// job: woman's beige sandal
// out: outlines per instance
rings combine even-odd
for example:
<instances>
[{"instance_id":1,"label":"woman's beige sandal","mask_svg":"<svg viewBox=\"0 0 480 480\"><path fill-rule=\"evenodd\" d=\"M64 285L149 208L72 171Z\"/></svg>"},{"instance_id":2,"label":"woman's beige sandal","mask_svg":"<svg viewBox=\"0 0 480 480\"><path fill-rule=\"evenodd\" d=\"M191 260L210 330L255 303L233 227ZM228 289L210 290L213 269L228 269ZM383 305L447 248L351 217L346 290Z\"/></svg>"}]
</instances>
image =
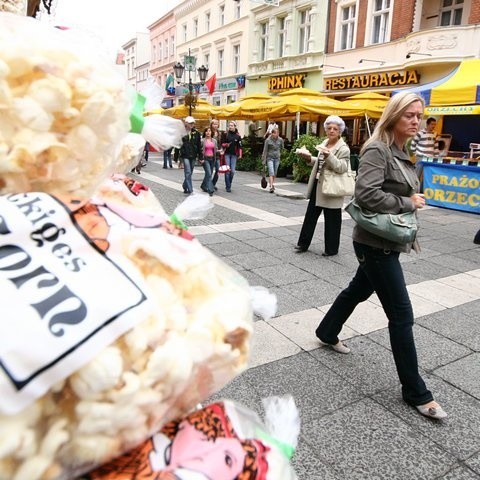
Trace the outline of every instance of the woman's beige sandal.
<instances>
[{"instance_id":1,"label":"woman's beige sandal","mask_svg":"<svg viewBox=\"0 0 480 480\"><path fill-rule=\"evenodd\" d=\"M437 404L436 406L428 406L428 404L424 405L420 405L415 407L421 414L425 416L433 419L440 420L445 418L449 415L443 410L441 406Z\"/></svg>"}]
</instances>

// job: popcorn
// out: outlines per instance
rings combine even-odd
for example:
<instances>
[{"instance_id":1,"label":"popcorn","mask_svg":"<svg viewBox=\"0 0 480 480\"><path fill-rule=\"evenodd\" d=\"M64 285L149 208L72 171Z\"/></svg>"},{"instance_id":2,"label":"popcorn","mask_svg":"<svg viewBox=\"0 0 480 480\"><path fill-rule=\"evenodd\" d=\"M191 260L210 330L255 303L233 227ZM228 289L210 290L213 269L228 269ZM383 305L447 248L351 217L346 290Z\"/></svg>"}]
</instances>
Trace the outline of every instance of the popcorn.
<instances>
[{"instance_id":1,"label":"popcorn","mask_svg":"<svg viewBox=\"0 0 480 480\"><path fill-rule=\"evenodd\" d=\"M92 248L93 257L81 257L89 266L106 255L133 279L148 299L148 307L132 312L133 325L99 350L90 354L91 359L78 366L67 366L75 361L67 355L64 375L46 387L45 392L16 413L6 412L5 386L6 376L0 371L0 436L0 479L22 479L55 480L73 478L135 447L160 429L165 423L190 411L246 368L252 327L251 297L247 282L238 274L217 259L186 232L170 224L164 211L148 190L138 189L134 181L118 175L100 185L91 203L69 204L62 196L64 205L70 205L78 228L84 228L84 236L95 235L97 248L104 248L102 255ZM12 219L9 203L16 202L16 196L0 197L0 207L6 225L16 225L15 239L32 236L28 230L23 233L21 218ZM53 212L53 197L32 192L24 198L29 206L36 197L36 219L43 211ZM108 219L111 231L104 241L98 238L102 219ZM104 292L96 291L93 296L108 304L106 292L116 288L113 278L109 278L110 284ZM70 233L67 219L63 224L55 217L56 227ZM72 245L72 252L79 255L84 250ZM29 362L35 362L35 353L29 349ZM26 239L21 245L26 250L29 244ZM42 263L50 269L51 260ZM12 243L13 237L4 240Z\"/></svg>"},{"instance_id":2,"label":"popcorn","mask_svg":"<svg viewBox=\"0 0 480 480\"><path fill-rule=\"evenodd\" d=\"M26 15L27 11L27 0L0 0L0 12L8 12L19 15Z\"/></svg>"},{"instance_id":3,"label":"popcorn","mask_svg":"<svg viewBox=\"0 0 480 480\"><path fill-rule=\"evenodd\" d=\"M33 19L4 13L0 13L0 135L0 193L27 191L46 191L56 194L71 194L88 197L106 176L114 171L119 152L118 147L129 130L129 101L123 79L111 69L82 51L73 43L69 33L48 27Z\"/></svg>"}]
</instances>

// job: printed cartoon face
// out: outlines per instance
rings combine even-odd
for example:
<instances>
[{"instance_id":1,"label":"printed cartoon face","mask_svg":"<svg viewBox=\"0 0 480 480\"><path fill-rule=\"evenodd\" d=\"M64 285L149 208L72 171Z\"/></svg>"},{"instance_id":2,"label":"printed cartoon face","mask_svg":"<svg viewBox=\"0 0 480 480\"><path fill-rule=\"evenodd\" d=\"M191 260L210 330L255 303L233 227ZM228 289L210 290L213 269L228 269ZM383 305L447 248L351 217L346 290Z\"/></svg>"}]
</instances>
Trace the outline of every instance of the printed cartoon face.
<instances>
[{"instance_id":1,"label":"printed cartoon face","mask_svg":"<svg viewBox=\"0 0 480 480\"><path fill-rule=\"evenodd\" d=\"M198 429L187 421L183 421L180 425L177 433L171 445L169 463L165 471L174 471L181 468L204 474L206 479L227 480L233 480L242 472L246 454L239 439L234 437L232 438L218 437L214 439L209 439L206 434Z\"/></svg>"}]
</instances>

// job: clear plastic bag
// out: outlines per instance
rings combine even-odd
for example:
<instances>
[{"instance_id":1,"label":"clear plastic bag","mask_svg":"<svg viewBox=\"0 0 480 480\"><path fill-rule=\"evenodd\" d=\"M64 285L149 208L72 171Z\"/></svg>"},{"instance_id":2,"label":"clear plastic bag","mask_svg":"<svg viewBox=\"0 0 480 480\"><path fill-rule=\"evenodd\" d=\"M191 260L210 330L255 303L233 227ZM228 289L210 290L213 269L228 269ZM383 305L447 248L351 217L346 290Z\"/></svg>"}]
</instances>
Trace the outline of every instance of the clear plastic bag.
<instances>
[{"instance_id":1,"label":"clear plastic bag","mask_svg":"<svg viewBox=\"0 0 480 480\"><path fill-rule=\"evenodd\" d=\"M129 106L124 79L109 65L100 60L69 30L60 30L28 17L0 12L0 95L2 106L0 118L0 169L2 173L1 193L28 191L41 191L53 193L88 197L101 182L114 171L121 142L129 130Z\"/></svg>"},{"instance_id":2,"label":"clear plastic bag","mask_svg":"<svg viewBox=\"0 0 480 480\"><path fill-rule=\"evenodd\" d=\"M208 405L164 426L161 431L139 447L92 472L86 478L90 480L132 480L136 478L149 479L205 479L226 480L240 478L248 478L252 480L295 480L297 476L289 463L297 444L300 428L299 415L292 396L266 398L266 423L262 422L256 413L240 404L230 400L225 400Z\"/></svg>"},{"instance_id":3,"label":"clear plastic bag","mask_svg":"<svg viewBox=\"0 0 480 480\"><path fill-rule=\"evenodd\" d=\"M3 276L0 280L0 295L10 300L3 305L0 327L0 352L3 368L0 372L0 479L24 480L71 479L135 447L157 431L167 422L184 414L218 390L247 367L252 322L251 300L247 282L236 272L215 257L185 230L173 224L149 191L131 179L118 176L102 184L91 201L80 202L75 198L58 198L38 192L0 196L0 208L4 230L0 240L2 259L12 277L34 271L37 276L18 287ZM43 311L30 307L45 297L53 299ZM25 380L21 388L14 388L13 379ZM39 288L34 288L36 279L49 279ZM66 302L59 301L59 292L67 296ZM35 204L35 209L21 206Z\"/></svg>"}]
</instances>

